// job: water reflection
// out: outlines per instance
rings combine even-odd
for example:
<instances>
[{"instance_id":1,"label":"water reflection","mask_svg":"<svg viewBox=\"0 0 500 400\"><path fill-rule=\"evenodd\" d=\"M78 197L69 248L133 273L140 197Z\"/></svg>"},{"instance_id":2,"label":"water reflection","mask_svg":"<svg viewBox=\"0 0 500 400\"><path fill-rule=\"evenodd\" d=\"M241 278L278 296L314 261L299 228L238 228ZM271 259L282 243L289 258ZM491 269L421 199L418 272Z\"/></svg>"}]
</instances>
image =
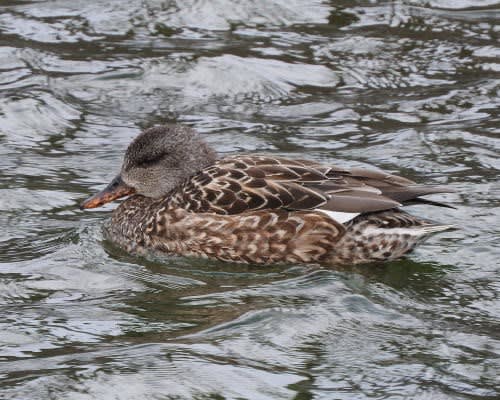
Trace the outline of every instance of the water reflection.
<instances>
[{"instance_id":1,"label":"water reflection","mask_svg":"<svg viewBox=\"0 0 500 400\"><path fill-rule=\"evenodd\" d=\"M373 2L285 1L126 1L118 2L24 1L4 0L0 6L0 292L0 397L29 399L241 398L494 398L498 397L499 240L498 219L499 87L498 2L491 0ZM258 267L180 258L148 259L129 256L102 240L101 227L111 208L81 213L77 202L107 183L119 167L124 149L140 128L163 122L182 122L197 128L221 154L259 151L352 166L376 165L422 182L452 184L458 192L444 196L458 210L414 208L414 212L460 227L430 240L407 259L387 264L331 269L293 265Z\"/></svg>"}]
</instances>

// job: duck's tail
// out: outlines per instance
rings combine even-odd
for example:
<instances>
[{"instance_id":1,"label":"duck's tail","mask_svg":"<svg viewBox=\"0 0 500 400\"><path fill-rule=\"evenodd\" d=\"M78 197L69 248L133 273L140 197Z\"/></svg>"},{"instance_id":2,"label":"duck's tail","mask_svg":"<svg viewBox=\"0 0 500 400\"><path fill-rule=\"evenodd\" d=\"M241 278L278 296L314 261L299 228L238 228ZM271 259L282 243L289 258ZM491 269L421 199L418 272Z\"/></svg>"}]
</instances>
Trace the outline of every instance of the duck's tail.
<instances>
[{"instance_id":1,"label":"duck's tail","mask_svg":"<svg viewBox=\"0 0 500 400\"><path fill-rule=\"evenodd\" d=\"M346 233L336 245L340 252L332 255L332 263L340 263L344 258L353 263L364 263L368 262L392 260L402 257L416 246L426 240L432 234L457 228L451 225L440 224L424 220L399 210L386 211L360 215L346 224Z\"/></svg>"}]
</instances>

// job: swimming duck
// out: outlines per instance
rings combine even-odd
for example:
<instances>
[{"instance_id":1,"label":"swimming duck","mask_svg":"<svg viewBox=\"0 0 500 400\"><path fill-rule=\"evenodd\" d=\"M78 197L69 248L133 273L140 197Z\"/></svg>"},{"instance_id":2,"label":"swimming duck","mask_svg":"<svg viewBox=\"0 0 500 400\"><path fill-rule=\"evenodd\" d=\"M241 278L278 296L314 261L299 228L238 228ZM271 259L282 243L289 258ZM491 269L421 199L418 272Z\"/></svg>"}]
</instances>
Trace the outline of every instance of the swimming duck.
<instances>
[{"instance_id":1,"label":"swimming duck","mask_svg":"<svg viewBox=\"0 0 500 400\"><path fill-rule=\"evenodd\" d=\"M425 195L452 191L444 187L419 185L408 179L377 170L339 167L301 159L291 159L270 155L236 155L220 158L192 128L179 125L167 125L146 129L131 143L126 151L120 174L103 190L81 203L81 209L94 208L122 197L130 196L115 209L105 229L106 236L128 252L143 254L149 252L203 257L235 262L269 264L283 262L291 263L352 264L399 259L433 233L450 229L449 225L436 224L404 212L399 207L411 204L447 205L420 198Z\"/></svg>"}]
</instances>

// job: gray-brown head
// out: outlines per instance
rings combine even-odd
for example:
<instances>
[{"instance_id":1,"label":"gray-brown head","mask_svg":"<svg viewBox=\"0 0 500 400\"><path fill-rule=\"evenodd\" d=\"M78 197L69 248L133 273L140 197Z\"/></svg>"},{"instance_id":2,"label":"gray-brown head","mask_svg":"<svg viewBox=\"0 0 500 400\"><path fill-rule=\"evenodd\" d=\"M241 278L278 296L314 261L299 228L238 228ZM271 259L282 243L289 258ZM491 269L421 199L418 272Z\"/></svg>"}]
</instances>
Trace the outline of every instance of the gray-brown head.
<instances>
[{"instance_id":1,"label":"gray-brown head","mask_svg":"<svg viewBox=\"0 0 500 400\"><path fill-rule=\"evenodd\" d=\"M94 208L123 196L135 193L148 197L157 198L164 196L179 185L183 181L215 161L216 157L215 153L199 136L193 129L180 125L164 125L147 129L134 139L126 151L120 174L102 191L83 202L80 208Z\"/></svg>"}]
</instances>

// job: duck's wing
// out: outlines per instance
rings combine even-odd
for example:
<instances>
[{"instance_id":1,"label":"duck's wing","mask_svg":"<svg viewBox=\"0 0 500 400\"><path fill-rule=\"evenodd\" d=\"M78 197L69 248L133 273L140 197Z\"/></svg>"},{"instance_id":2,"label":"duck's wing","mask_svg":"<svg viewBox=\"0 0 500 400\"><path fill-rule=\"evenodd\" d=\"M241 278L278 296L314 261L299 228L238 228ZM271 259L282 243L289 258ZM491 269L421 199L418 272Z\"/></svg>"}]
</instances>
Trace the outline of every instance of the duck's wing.
<instances>
[{"instance_id":1,"label":"duck's wing","mask_svg":"<svg viewBox=\"0 0 500 400\"><path fill-rule=\"evenodd\" d=\"M410 180L384 172L358 168L348 169L322 165L309 160L294 160L278 157L255 155L242 155L224 158L195 175L171 195L168 201L178 206L193 212L213 212L219 214L237 214L249 211L269 209L304 210L318 210L351 213L362 213L392 209L426 194L448 192L448 188L418 185Z\"/></svg>"}]
</instances>

